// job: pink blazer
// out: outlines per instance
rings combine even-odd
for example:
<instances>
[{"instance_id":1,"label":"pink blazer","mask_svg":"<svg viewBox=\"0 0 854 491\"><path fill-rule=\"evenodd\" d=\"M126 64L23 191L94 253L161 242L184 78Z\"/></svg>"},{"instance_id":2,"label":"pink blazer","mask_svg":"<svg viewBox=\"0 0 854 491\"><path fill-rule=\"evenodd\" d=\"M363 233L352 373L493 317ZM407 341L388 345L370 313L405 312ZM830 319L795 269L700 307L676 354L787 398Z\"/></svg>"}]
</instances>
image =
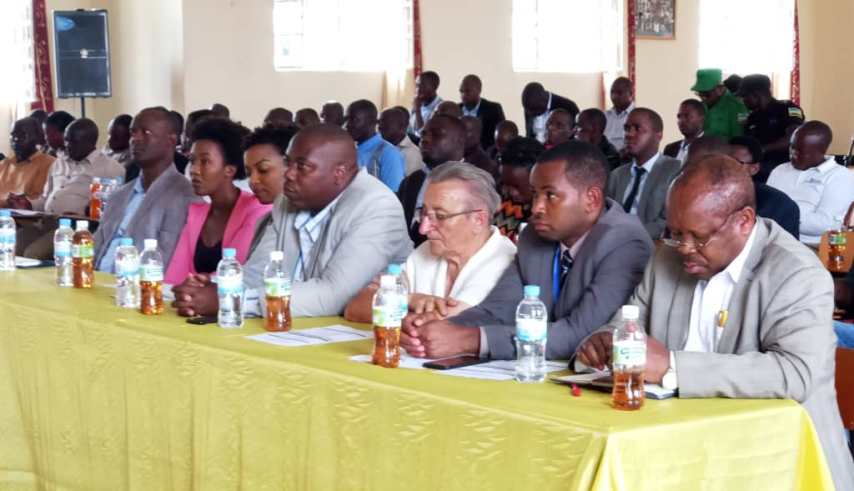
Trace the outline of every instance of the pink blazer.
<instances>
[{"instance_id":1,"label":"pink blazer","mask_svg":"<svg viewBox=\"0 0 854 491\"><path fill-rule=\"evenodd\" d=\"M253 194L242 191L227 222L222 241L222 248L235 248L237 252L237 259L242 265L246 261L257 221L271 210L272 205L262 205ZM194 256L197 243L203 226L207 218L210 208L210 203L191 203L188 210L187 221L183 229L166 273L165 283L175 285L182 283L190 273L196 273L194 266Z\"/></svg>"}]
</instances>

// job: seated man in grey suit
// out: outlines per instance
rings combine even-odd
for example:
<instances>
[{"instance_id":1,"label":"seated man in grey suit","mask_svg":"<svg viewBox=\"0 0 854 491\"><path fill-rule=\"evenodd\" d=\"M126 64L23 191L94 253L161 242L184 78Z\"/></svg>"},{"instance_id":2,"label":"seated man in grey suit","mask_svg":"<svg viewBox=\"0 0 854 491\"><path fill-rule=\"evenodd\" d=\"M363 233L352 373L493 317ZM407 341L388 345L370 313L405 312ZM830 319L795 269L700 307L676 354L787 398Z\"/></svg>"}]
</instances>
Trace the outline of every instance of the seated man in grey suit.
<instances>
[{"instance_id":1,"label":"seated man in grey suit","mask_svg":"<svg viewBox=\"0 0 854 491\"><path fill-rule=\"evenodd\" d=\"M260 314L264 306L264 285L263 272L273 250L283 251L286 270L294 273L290 308L294 317L340 315L350 298L390 263L404 263L412 249L401 205L391 190L358 166L355 147L348 133L337 125L319 124L302 129L292 140L285 159L284 196L277 199L270 214L259 220L248 259L244 267L244 284L247 290L245 310L246 314ZM175 288L176 300L174 304L181 316L214 315L218 309L216 286L207 275L191 275L183 284Z\"/></svg>"},{"instance_id":2,"label":"seated man in grey suit","mask_svg":"<svg viewBox=\"0 0 854 491\"><path fill-rule=\"evenodd\" d=\"M625 125L625 134L626 152L634 161L623 165L612 171L609 177L606 192L607 197L621 203L625 211L638 216L652 239L659 239L665 227L665 200L670 183L680 171L681 164L679 160L662 155L659 150L663 129L662 119L655 111L645 108L636 108L629 115Z\"/></svg>"},{"instance_id":3,"label":"seated man in grey suit","mask_svg":"<svg viewBox=\"0 0 854 491\"><path fill-rule=\"evenodd\" d=\"M531 224L522 233L518 242L516 256L483 302L448 320L441 319L439 313L411 315L405 319L400 342L412 356L436 358L457 353L470 353L495 359L515 359L515 309L523 297L523 285L540 285L541 298L549 310L549 319L546 356L551 359L568 359L580 341L609 319L629 296L641 277L653 249L652 242L636 217L626 214L618 203L605 197L603 190L607 177L605 157L598 148L586 142L570 141L543 152L531 173L531 183L534 192Z\"/></svg>"},{"instance_id":4,"label":"seated man in grey suit","mask_svg":"<svg viewBox=\"0 0 854 491\"><path fill-rule=\"evenodd\" d=\"M629 303L640 307L640 322L648 332L645 380L678 390L679 397L790 398L800 402L812 418L830 466L837 489L854 489L851 455L846 447L834 386L836 341L832 325L834 293L832 279L814 253L771 220L756 217L753 183L737 161L727 156L712 155L686 167L682 175L674 182L669 195L667 224L672 236L656 254ZM580 345L577 361L602 369L610 361L612 331L606 327Z\"/></svg>"},{"instance_id":5,"label":"seated man in grey suit","mask_svg":"<svg viewBox=\"0 0 854 491\"><path fill-rule=\"evenodd\" d=\"M164 265L168 265L186 221L189 204L197 198L190 183L176 168L173 162L174 151L178 138L170 112L161 106L143 109L132 121L130 146L132 159L140 168L141 175L122 186L110 198L95 236L95 264L98 271L113 272L115 256L120 237L132 237L136 247L142 251L144 239L158 239L158 249L163 257Z\"/></svg>"}]
</instances>

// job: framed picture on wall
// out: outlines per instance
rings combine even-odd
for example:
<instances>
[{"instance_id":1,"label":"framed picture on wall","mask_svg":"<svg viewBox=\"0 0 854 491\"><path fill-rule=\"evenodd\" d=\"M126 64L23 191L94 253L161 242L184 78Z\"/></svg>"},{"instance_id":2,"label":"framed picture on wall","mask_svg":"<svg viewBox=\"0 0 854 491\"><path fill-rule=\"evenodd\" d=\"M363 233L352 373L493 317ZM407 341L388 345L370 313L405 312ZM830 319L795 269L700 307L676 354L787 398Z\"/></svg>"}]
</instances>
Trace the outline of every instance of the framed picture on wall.
<instances>
[{"instance_id":1,"label":"framed picture on wall","mask_svg":"<svg viewBox=\"0 0 854 491\"><path fill-rule=\"evenodd\" d=\"M670 40L675 39L676 0L637 0L636 21L637 30L636 34L638 38L645 39L663 39Z\"/></svg>"}]
</instances>

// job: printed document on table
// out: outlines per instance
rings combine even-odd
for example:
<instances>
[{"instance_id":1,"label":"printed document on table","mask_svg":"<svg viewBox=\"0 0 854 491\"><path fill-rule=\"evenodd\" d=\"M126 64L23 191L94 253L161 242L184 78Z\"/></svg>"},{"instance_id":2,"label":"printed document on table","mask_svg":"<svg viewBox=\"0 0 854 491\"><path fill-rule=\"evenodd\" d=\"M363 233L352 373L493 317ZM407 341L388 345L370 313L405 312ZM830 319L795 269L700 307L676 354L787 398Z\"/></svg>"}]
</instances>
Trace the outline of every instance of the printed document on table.
<instances>
[{"instance_id":1,"label":"printed document on table","mask_svg":"<svg viewBox=\"0 0 854 491\"><path fill-rule=\"evenodd\" d=\"M475 365L448 370L441 370L436 372L444 375L491 380L513 380L515 377L515 360L495 360L484 364ZM567 370L567 361L554 360L546 362L546 373Z\"/></svg>"},{"instance_id":2,"label":"printed document on table","mask_svg":"<svg viewBox=\"0 0 854 491\"><path fill-rule=\"evenodd\" d=\"M270 332L262 334L247 336L247 339L276 345L293 347L319 345L333 343L354 341L366 339L371 339L373 336L372 332L355 329L351 327L342 325L331 325L333 326L320 327L307 329L293 330L285 332Z\"/></svg>"},{"instance_id":3,"label":"printed document on table","mask_svg":"<svg viewBox=\"0 0 854 491\"><path fill-rule=\"evenodd\" d=\"M435 359L419 358L413 357L409 355L403 350L401 350L399 368L424 369L423 363L431 362ZM364 354L362 355L357 355L350 357L350 360L365 363L372 363L372 356L369 354Z\"/></svg>"}]
</instances>

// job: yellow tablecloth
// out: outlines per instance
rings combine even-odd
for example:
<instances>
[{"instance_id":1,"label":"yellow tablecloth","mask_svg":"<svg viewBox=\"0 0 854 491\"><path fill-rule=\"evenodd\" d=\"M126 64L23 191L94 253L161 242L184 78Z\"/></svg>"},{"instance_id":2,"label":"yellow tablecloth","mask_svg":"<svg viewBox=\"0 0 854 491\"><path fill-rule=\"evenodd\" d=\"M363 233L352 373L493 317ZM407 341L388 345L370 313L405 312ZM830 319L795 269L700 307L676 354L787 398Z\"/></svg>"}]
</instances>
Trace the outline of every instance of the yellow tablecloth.
<instances>
[{"instance_id":1,"label":"yellow tablecloth","mask_svg":"<svg viewBox=\"0 0 854 491\"><path fill-rule=\"evenodd\" d=\"M571 397L567 388L553 384L530 385L449 377L427 371L381 368L348 360L350 356L370 352L370 341L288 349L244 339L263 330L258 319L239 330L189 325L170 312L154 318L113 307L109 276L99 275L93 291L54 288L50 269L0 274L0 489L429 489L635 489L664 490L709 489L832 489L829 472L812 425L805 411L794 402L777 400L649 400L641 412L624 413L609 408L609 395L586 391L579 398ZM338 318L297 320L298 328L338 323Z\"/></svg>"}]
</instances>

